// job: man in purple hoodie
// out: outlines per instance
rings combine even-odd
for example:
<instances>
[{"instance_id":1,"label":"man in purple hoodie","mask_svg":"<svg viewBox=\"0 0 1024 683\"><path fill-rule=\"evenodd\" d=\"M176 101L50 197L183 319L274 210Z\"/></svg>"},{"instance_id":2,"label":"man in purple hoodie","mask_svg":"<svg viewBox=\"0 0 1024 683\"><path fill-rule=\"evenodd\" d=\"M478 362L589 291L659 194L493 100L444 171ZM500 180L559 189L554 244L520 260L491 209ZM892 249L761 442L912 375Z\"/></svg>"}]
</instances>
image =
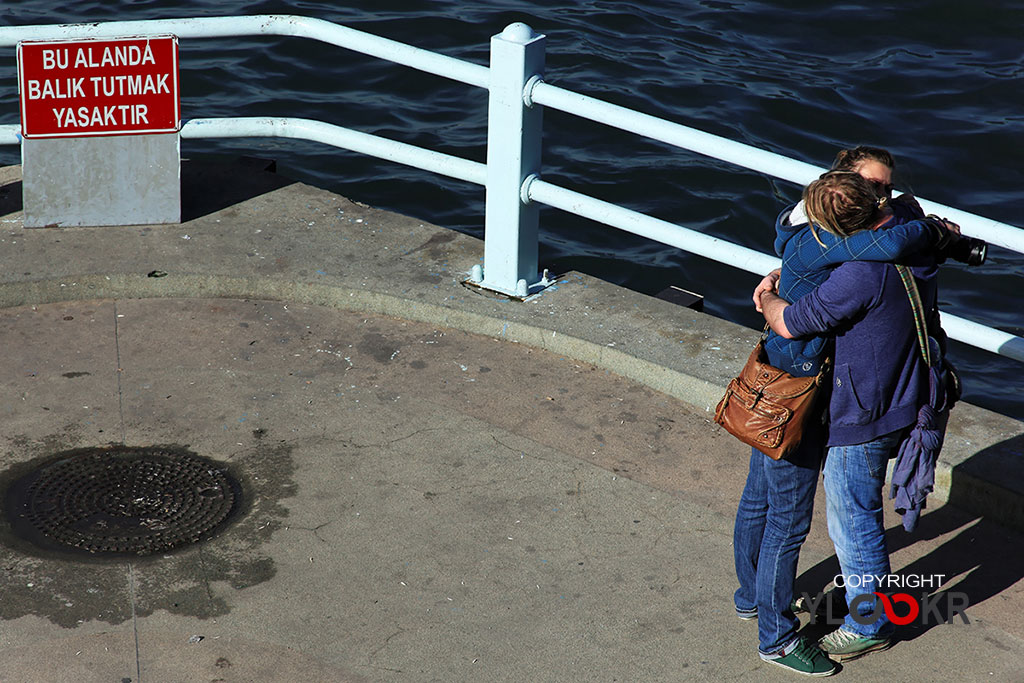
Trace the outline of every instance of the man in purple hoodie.
<instances>
[{"instance_id":1,"label":"man in purple hoodie","mask_svg":"<svg viewBox=\"0 0 1024 683\"><path fill-rule=\"evenodd\" d=\"M771 291L760 291L760 307L772 329L786 339L826 334L834 339L834 371L829 409L828 451L824 467L828 527L847 586L857 586L859 591L846 591L851 613L840 628L824 637L819 644L829 656L841 662L890 647L893 628L874 596L863 598L881 589L875 577L885 577L891 572L882 516L884 482L888 460L894 455L908 428L916 422L919 408L928 400L928 372L919 350L915 323L908 293L894 264L853 260L837 267L823 284L791 305ZM927 312L933 312L937 296L934 264L912 269Z\"/></svg>"}]
</instances>

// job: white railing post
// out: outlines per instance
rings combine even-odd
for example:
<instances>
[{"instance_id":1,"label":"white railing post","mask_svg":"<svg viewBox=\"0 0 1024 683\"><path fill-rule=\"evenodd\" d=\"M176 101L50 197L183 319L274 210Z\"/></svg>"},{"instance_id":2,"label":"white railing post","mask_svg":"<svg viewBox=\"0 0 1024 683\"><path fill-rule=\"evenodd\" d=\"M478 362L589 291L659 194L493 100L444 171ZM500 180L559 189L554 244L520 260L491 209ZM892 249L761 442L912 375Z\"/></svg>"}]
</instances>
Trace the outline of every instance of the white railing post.
<instances>
[{"instance_id":1,"label":"white railing post","mask_svg":"<svg viewBox=\"0 0 1024 683\"><path fill-rule=\"evenodd\" d=\"M545 57L545 36L535 33L524 23L513 23L491 39L488 122L484 263L481 286L511 295L525 296L538 279L538 207L522 197L521 189L528 176L539 173L541 153L542 107L529 105L524 99L525 88L530 79L543 73Z\"/></svg>"}]
</instances>

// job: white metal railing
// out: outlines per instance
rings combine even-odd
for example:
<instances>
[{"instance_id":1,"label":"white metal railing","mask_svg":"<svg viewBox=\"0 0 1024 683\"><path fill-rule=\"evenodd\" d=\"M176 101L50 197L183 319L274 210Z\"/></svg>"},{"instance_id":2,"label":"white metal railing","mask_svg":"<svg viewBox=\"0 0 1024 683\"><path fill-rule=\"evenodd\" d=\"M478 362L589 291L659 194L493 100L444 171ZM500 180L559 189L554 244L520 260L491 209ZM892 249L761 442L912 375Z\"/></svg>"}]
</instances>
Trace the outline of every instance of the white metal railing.
<instances>
[{"instance_id":1,"label":"white metal railing","mask_svg":"<svg viewBox=\"0 0 1024 683\"><path fill-rule=\"evenodd\" d=\"M412 145L314 120L295 118L277 118L243 117L244 118L191 119L181 127L180 136L185 139L216 138L269 137L301 139L317 142L404 164L415 168L482 185L486 183L486 166L482 163L422 148Z\"/></svg>"},{"instance_id":2,"label":"white metal railing","mask_svg":"<svg viewBox=\"0 0 1024 683\"><path fill-rule=\"evenodd\" d=\"M0 27L0 48L16 46L17 42L27 40L106 38L152 34L169 34L188 39L270 35L302 37L317 40L482 88L487 88L489 72L485 67L318 19L291 15L257 15L224 17L171 19L54 25L8 26Z\"/></svg>"},{"instance_id":3,"label":"white metal railing","mask_svg":"<svg viewBox=\"0 0 1024 683\"><path fill-rule=\"evenodd\" d=\"M828 169L809 164L625 108L538 81L524 95L529 101L663 142L801 185L806 185ZM939 214L962 225L964 233L1024 254L1024 230L932 201L915 196L926 213Z\"/></svg>"},{"instance_id":4,"label":"white metal railing","mask_svg":"<svg viewBox=\"0 0 1024 683\"><path fill-rule=\"evenodd\" d=\"M13 47L21 40L67 38L107 38L132 35L172 34L185 39L261 35L297 36L313 39L489 90L487 164L476 162L318 121L293 118L235 118L187 120L180 129L181 138L270 137L302 138L393 161L487 187L484 268L474 276L483 286L510 294L525 294L538 285L536 203L542 203L760 275L780 265L775 257L552 184L540 179L541 106L549 107L802 185L828 170L544 83L543 78L545 38L523 24L513 24L491 39L491 62L488 68L313 18L284 15L175 19L66 25L0 27L0 47ZM918 197L922 208L960 223L964 233L1024 254L1024 230ZM1024 339L950 314L943 313L943 326L953 339L1024 362ZM0 125L0 144L19 144L21 139L18 125Z\"/></svg>"}]
</instances>

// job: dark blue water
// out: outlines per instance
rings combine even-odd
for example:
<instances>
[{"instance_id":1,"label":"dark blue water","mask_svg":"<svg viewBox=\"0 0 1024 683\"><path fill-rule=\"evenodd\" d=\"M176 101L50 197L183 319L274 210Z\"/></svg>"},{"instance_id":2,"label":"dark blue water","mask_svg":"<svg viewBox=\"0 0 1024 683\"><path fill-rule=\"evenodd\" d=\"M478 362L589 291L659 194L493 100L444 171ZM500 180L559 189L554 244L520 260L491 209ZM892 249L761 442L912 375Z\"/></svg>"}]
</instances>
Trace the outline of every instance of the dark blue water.
<instances>
[{"instance_id":1,"label":"dark blue water","mask_svg":"<svg viewBox=\"0 0 1024 683\"><path fill-rule=\"evenodd\" d=\"M489 38L513 21L524 21L547 36L547 82L825 167L838 148L863 143L887 147L897 155L897 186L933 200L1018 226L1024 175L1018 162L1024 135L1024 58L1020 40L1024 3L987 3L984 10L959 0L910 0L888 9L874 3L756 2L642 0L411 1L384 0L241 2L237 0L109 0L68 3L45 0L3 0L0 24L24 24L270 13L310 15L481 64L487 64ZM181 42L182 117L279 115L318 119L481 161L485 158L486 92L311 41L294 38L258 37ZM775 214L800 194L797 186L551 111L545 113L544 179L770 253ZM558 272L573 268L652 295L673 283L705 294L706 311L756 328L762 323L748 301L756 276L551 209L542 210L542 265ZM183 141L184 156L240 153L276 158L283 173L369 203L480 236L483 222L482 188L307 142L248 140L225 142ZM954 263L944 267L942 303L946 311L1018 334L1024 331L1019 302L1024 256L994 247L985 266L972 269ZM969 401L1024 419L1023 365L955 343L952 357L966 376ZM0 124L18 121L13 52L0 61ZM17 163L17 149L0 147L0 163Z\"/></svg>"}]
</instances>

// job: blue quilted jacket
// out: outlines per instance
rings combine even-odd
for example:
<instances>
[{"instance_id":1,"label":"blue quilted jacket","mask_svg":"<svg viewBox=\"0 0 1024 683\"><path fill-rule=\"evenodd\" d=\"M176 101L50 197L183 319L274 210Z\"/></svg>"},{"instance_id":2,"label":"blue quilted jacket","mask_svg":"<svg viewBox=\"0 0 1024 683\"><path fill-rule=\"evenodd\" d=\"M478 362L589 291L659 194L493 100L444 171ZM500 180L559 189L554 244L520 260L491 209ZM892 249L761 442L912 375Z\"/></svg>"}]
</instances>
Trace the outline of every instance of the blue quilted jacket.
<instances>
[{"instance_id":1,"label":"blue quilted jacket","mask_svg":"<svg viewBox=\"0 0 1024 683\"><path fill-rule=\"evenodd\" d=\"M797 218L795 223L790 221L795 209L803 206L798 204L785 209L777 218L775 248L782 261L779 295L788 302L795 302L824 282L837 265L850 261L890 262L903 260L906 256L932 247L940 237L939 231L924 219L908 220L908 216L896 214L877 230L864 230L845 238L838 237L822 229L816 231L824 246L817 242L805 218ZM769 330L765 345L769 363L796 376L813 376L817 373L824 358L829 338L825 336L788 340ZM796 213L802 217L802 209Z\"/></svg>"}]
</instances>

